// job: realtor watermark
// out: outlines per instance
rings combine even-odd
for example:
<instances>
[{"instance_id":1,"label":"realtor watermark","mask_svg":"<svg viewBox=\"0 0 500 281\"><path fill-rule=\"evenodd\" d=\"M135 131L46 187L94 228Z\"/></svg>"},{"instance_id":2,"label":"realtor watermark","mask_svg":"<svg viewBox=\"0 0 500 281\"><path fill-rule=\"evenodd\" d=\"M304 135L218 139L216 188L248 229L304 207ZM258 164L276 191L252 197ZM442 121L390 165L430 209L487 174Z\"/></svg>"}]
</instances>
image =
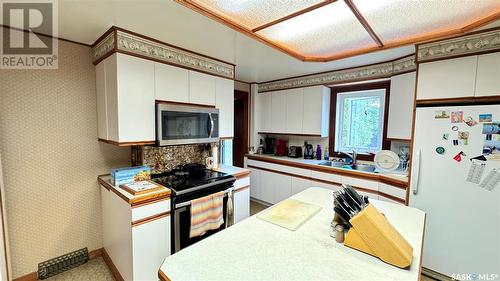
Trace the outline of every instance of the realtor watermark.
<instances>
[{"instance_id":1,"label":"realtor watermark","mask_svg":"<svg viewBox=\"0 0 500 281\"><path fill-rule=\"evenodd\" d=\"M475 281L483 280L488 281L498 280L499 278L499 274L492 273L488 274L480 273L482 274L474 273L462 273L458 274L451 274L452 280L458 280L462 281L466 280Z\"/></svg>"},{"instance_id":2,"label":"realtor watermark","mask_svg":"<svg viewBox=\"0 0 500 281\"><path fill-rule=\"evenodd\" d=\"M4 27L0 34L0 69L56 69L58 66L58 24L57 19L58 13L57 0L0 0L0 12L1 22Z\"/></svg>"}]
</instances>

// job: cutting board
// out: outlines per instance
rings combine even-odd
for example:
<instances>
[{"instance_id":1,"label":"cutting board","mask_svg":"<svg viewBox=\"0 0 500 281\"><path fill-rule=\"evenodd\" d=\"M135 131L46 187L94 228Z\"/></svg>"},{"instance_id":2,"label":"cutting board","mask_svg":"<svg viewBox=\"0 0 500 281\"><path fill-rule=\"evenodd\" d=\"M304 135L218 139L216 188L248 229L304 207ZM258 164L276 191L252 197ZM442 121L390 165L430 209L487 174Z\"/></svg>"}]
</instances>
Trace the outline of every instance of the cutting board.
<instances>
[{"instance_id":1,"label":"cutting board","mask_svg":"<svg viewBox=\"0 0 500 281\"><path fill-rule=\"evenodd\" d=\"M260 213L257 218L277 225L290 230L295 231L318 212L323 208L316 205L293 199L287 199L274 206Z\"/></svg>"}]
</instances>

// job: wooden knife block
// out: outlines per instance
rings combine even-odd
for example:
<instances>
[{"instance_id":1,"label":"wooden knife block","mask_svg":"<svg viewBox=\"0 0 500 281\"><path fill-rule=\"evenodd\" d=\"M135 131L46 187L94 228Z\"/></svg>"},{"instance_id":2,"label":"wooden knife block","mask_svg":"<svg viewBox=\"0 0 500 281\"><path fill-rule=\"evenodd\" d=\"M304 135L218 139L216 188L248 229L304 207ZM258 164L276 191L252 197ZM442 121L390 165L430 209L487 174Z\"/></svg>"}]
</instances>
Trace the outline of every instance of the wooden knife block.
<instances>
[{"instance_id":1,"label":"wooden knife block","mask_svg":"<svg viewBox=\"0 0 500 281\"><path fill-rule=\"evenodd\" d=\"M352 226L346 235L344 243L347 246L377 257L383 261L392 265L402 268L405 268L412 264L413 250L411 246L388 221L383 214L378 211L372 204L368 204L365 208L350 220Z\"/></svg>"}]
</instances>

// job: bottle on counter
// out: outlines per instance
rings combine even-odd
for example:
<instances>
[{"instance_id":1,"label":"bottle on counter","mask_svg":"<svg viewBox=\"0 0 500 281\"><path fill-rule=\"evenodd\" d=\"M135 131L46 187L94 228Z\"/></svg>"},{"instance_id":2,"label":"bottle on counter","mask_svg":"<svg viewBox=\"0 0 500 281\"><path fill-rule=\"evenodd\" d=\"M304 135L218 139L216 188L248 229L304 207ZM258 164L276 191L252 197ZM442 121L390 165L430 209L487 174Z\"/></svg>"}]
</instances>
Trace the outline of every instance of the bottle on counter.
<instances>
[{"instance_id":1,"label":"bottle on counter","mask_svg":"<svg viewBox=\"0 0 500 281\"><path fill-rule=\"evenodd\" d=\"M322 157L322 153L321 146L322 145L318 144L316 150L316 158L317 160L321 160Z\"/></svg>"},{"instance_id":2,"label":"bottle on counter","mask_svg":"<svg viewBox=\"0 0 500 281\"><path fill-rule=\"evenodd\" d=\"M329 158L328 152L329 154L328 145L325 149L324 156L324 160L327 160L328 162Z\"/></svg>"}]
</instances>

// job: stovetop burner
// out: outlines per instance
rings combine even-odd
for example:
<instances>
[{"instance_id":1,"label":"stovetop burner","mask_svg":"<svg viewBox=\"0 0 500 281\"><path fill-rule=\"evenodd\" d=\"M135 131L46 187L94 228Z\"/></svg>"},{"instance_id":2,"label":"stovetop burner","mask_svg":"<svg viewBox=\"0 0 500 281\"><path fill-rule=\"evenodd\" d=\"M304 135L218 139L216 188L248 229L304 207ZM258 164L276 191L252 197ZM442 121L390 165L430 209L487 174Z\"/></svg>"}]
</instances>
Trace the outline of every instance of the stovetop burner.
<instances>
[{"instance_id":1,"label":"stovetop burner","mask_svg":"<svg viewBox=\"0 0 500 281\"><path fill-rule=\"evenodd\" d=\"M199 190L196 187L204 188L202 186L208 185L210 186L219 181L235 178L231 175L206 169L204 165L197 164L199 165L188 164L188 165L179 166L168 172L156 175L152 175L152 180L157 183L171 189L174 196Z\"/></svg>"}]
</instances>

